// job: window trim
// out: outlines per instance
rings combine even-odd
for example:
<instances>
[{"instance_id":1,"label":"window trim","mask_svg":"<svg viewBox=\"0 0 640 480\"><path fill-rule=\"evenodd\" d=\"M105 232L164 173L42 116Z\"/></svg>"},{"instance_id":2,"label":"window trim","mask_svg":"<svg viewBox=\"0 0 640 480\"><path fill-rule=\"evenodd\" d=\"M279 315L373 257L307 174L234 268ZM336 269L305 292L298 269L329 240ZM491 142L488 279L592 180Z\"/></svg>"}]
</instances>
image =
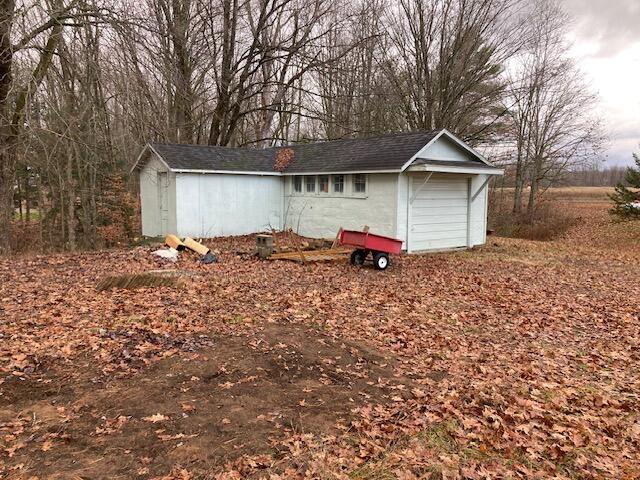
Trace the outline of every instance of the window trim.
<instances>
[{"instance_id":1,"label":"window trim","mask_svg":"<svg viewBox=\"0 0 640 480\"><path fill-rule=\"evenodd\" d=\"M352 177L352 194L355 196L363 196L368 194L368 175L366 174L353 174ZM356 188L356 180L359 176L363 178L364 180L364 190L359 192Z\"/></svg>"},{"instance_id":2,"label":"window trim","mask_svg":"<svg viewBox=\"0 0 640 480\"><path fill-rule=\"evenodd\" d=\"M317 176L315 175L304 175L304 194L310 195L311 194L316 194L317 192ZM308 188L309 185L308 180L310 179L313 178L313 190L310 191Z\"/></svg>"},{"instance_id":3,"label":"window trim","mask_svg":"<svg viewBox=\"0 0 640 480\"><path fill-rule=\"evenodd\" d=\"M345 195L345 191L346 181L347 176L344 174L332 174L331 177L331 191L333 194L342 196ZM337 191L335 188L336 182L336 177L342 177L342 187L341 191Z\"/></svg>"},{"instance_id":4,"label":"window trim","mask_svg":"<svg viewBox=\"0 0 640 480\"><path fill-rule=\"evenodd\" d=\"M320 174L322 175L317 175L317 193L320 195L329 195L331 192L331 176L328 174ZM326 192L322 190L321 185L321 177L326 177L326 182L327 188Z\"/></svg>"},{"instance_id":5,"label":"window trim","mask_svg":"<svg viewBox=\"0 0 640 480\"><path fill-rule=\"evenodd\" d=\"M325 198L364 199L368 198L369 194L369 175L365 173L356 174L338 173L330 173L308 174L300 173L302 174L290 175L291 181L287 196L296 197L317 197L321 196ZM355 181L357 175L361 175L364 180L365 192L355 192ZM328 192L320 192L320 177L328 176ZM335 186L336 177L342 177L342 191L336 191ZM296 191L295 186L296 179L300 179L302 191ZM307 191L307 180L311 181L313 178L313 191Z\"/></svg>"}]
</instances>

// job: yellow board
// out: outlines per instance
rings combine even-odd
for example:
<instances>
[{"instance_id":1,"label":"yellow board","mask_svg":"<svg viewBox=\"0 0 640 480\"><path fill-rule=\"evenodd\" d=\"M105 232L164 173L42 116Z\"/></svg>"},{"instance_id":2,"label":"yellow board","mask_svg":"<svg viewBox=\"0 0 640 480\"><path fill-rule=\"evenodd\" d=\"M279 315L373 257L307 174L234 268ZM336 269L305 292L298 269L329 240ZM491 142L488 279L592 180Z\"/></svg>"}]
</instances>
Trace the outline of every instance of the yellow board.
<instances>
[{"instance_id":1,"label":"yellow board","mask_svg":"<svg viewBox=\"0 0 640 480\"><path fill-rule=\"evenodd\" d=\"M198 242L189 237L186 237L183 242L184 246L204 256L205 255L209 252L209 248Z\"/></svg>"},{"instance_id":2,"label":"yellow board","mask_svg":"<svg viewBox=\"0 0 640 480\"><path fill-rule=\"evenodd\" d=\"M177 250L183 250L186 246L176 235L170 234L166 236L165 240L165 244L168 246L173 248Z\"/></svg>"}]
</instances>

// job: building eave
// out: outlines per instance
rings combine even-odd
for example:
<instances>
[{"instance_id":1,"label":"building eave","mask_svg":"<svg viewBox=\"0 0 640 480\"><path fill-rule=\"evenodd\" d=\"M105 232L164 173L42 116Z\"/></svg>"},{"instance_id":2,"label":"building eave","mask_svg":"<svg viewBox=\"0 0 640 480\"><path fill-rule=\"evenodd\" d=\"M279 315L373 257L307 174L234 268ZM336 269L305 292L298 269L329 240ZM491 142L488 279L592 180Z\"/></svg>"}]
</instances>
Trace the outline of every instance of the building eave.
<instances>
[{"instance_id":1,"label":"building eave","mask_svg":"<svg viewBox=\"0 0 640 480\"><path fill-rule=\"evenodd\" d=\"M409 172L424 172L447 173L472 174L473 175L479 174L494 175L499 176L504 174L504 170L499 168L480 166L476 168L463 166L462 167L435 165L423 164L409 167L406 171Z\"/></svg>"}]
</instances>

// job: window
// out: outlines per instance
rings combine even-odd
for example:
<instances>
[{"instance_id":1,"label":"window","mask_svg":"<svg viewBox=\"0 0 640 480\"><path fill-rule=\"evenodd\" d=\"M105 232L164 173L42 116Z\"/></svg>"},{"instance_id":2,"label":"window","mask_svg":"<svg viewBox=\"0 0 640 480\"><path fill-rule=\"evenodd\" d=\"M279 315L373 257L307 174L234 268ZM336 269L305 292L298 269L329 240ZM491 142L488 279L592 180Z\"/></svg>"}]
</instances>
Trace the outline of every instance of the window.
<instances>
[{"instance_id":1,"label":"window","mask_svg":"<svg viewBox=\"0 0 640 480\"><path fill-rule=\"evenodd\" d=\"M353 176L353 189L354 193L366 193L366 175L364 174L356 174L354 175Z\"/></svg>"},{"instance_id":2,"label":"window","mask_svg":"<svg viewBox=\"0 0 640 480\"><path fill-rule=\"evenodd\" d=\"M344 191L344 175L333 175L332 177L333 185L333 189L334 193L338 193L342 194Z\"/></svg>"},{"instance_id":3,"label":"window","mask_svg":"<svg viewBox=\"0 0 640 480\"><path fill-rule=\"evenodd\" d=\"M329 176L327 175L319 175L318 178L318 182L319 192L322 193L328 193L329 191Z\"/></svg>"},{"instance_id":4,"label":"window","mask_svg":"<svg viewBox=\"0 0 640 480\"><path fill-rule=\"evenodd\" d=\"M296 193L302 193L302 177L300 176L294 176L293 179L293 191Z\"/></svg>"},{"instance_id":5,"label":"window","mask_svg":"<svg viewBox=\"0 0 640 480\"><path fill-rule=\"evenodd\" d=\"M316 180L315 176L306 176L305 178L306 192L309 193L313 193L315 192L315 188Z\"/></svg>"}]
</instances>

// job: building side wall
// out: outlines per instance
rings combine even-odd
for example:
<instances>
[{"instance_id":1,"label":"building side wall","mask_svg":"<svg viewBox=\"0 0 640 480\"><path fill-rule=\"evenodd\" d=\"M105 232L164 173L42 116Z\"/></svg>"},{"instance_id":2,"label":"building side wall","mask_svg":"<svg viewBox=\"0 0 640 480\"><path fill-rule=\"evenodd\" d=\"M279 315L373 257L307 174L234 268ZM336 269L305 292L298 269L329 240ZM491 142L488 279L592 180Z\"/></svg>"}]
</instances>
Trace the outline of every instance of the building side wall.
<instances>
[{"instance_id":1,"label":"building side wall","mask_svg":"<svg viewBox=\"0 0 640 480\"><path fill-rule=\"evenodd\" d=\"M346 175L345 191L342 195L329 193L303 194L295 194L292 190L292 177L286 177L284 211L285 226L302 235L314 238L333 238L340 227L353 230L360 230L367 224L372 232L393 237L397 236L397 174L367 174L367 194L355 195L352 191L352 176Z\"/></svg>"},{"instance_id":2,"label":"building side wall","mask_svg":"<svg viewBox=\"0 0 640 480\"><path fill-rule=\"evenodd\" d=\"M160 236L175 231L177 223L176 210L176 175L168 170L165 164L154 154L149 154L151 155L139 174L141 202L141 212L142 234L150 237ZM166 189L166 193L168 201L168 212L167 231L163 231L160 212L160 198L159 173L166 173L168 181Z\"/></svg>"},{"instance_id":3,"label":"building side wall","mask_svg":"<svg viewBox=\"0 0 640 480\"><path fill-rule=\"evenodd\" d=\"M477 245L481 245L486 243L487 218L488 194L488 184L484 184L489 175L473 175L471 178L471 194L474 195L481 187L482 189L471 203L471 242L472 246Z\"/></svg>"},{"instance_id":4,"label":"building side wall","mask_svg":"<svg viewBox=\"0 0 640 480\"><path fill-rule=\"evenodd\" d=\"M408 211L408 206L409 184L410 176L406 173L400 173L397 178L398 185L397 192L397 219L396 238L403 240L403 249L407 249L407 243Z\"/></svg>"},{"instance_id":5,"label":"building side wall","mask_svg":"<svg viewBox=\"0 0 640 480\"><path fill-rule=\"evenodd\" d=\"M269 176L221 174L198 174L182 173L177 175L176 183L178 220L177 233L181 236L202 237L206 238L211 237L248 234L275 229L280 229L282 225L283 181L281 177Z\"/></svg>"}]
</instances>

